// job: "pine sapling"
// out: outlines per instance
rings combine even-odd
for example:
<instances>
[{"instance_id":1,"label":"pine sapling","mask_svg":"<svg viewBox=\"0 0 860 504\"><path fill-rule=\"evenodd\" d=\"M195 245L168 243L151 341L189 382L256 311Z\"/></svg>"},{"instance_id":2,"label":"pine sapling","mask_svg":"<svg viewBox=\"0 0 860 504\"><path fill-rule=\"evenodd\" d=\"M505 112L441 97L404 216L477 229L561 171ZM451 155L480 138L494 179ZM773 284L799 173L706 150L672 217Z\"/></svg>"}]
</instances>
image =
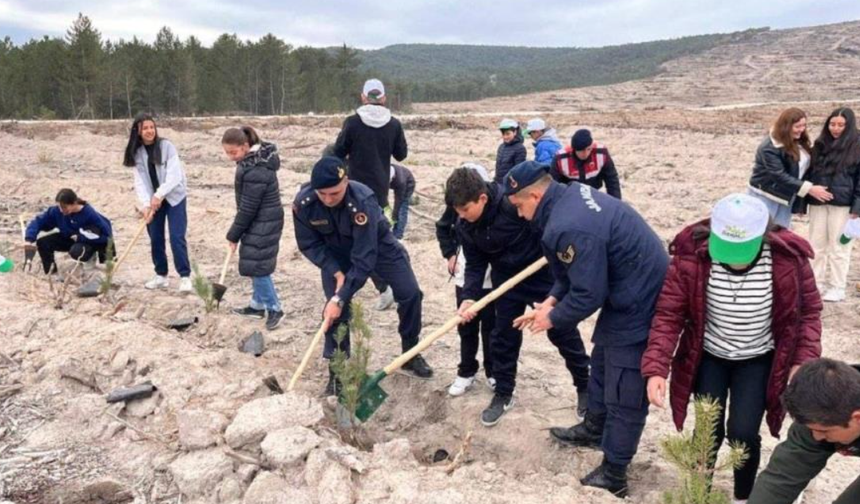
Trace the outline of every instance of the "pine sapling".
<instances>
[{"instance_id":1,"label":"pine sapling","mask_svg":"<svg viewBox=\"0 0 860 504\"><path fill-rule=\"evenodd\" d=\"M200 273L199 268L196 262L192 262L192 266L194 274L192 285L196 294L203 300L205 312L210 314L216 307L216 301L214 297L212 284L205 276Z\"/></svg>"},{"instance_id":2,"label":"pine sapling","mask_svg":"<svg viewBox=\"0 0 860 504\"><path fill-rule=\"evenodd\" d=\"M359 393L362 383L368 377L367 370L371 354L370 341L373 333L365 321L362 304L354 301L351 305L352 315L349 323L351 346L351 357L340 348L347 331L347 325L342 323L336 332L335 339L338 344L332 362L332 369L341 385L340 403L349 415L351 425L359 425L355 415L359 402Z\"/></svg>"},{"instance_id":3,"label":"pine sapling","mask_svg":"<svg viewBox=\"0 0 860 504\"><path fill-rule=\"evenodd\" d=\"M702 396L694 400L695 422L694 432L690 435L683 434L666 438L662 441L663 456L671 464L677 468L680 474L679 486L664 493L665 504L728 504L730 500L728 495L712 487L713 474L721 471L741 468L748 458L748 454L743 443L731 443L728 455L719 461L715 447L717 422L720 421L721 406L718 401L707 396Z\"/></svg>"}]
</instances>

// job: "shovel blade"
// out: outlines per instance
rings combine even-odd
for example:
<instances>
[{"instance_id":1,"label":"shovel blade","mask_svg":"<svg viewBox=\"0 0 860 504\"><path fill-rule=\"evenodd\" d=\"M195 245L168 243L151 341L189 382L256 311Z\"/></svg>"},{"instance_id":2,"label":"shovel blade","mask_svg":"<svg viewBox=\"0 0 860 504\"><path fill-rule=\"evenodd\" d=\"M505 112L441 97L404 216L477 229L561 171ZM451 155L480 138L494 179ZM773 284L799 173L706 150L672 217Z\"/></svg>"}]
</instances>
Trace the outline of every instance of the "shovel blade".
<instances>
[{"instance_id":1,"label":"shovel blade","mask_svg":"<svg viewBox=\"0 0 860 504\"><path fill-rule=\"evenodd\" d=\"M216 301L216 302L220 303L227 289L225 285L217 283L213 283L212 285L213 293L212 291L213 297Z\"/></svg>"},{"instance_id":2,"label":"shovel blade","mask_svg":"<svg viewBox=\"0 0 860 504\"><path fill-rule=\"evenodd\" d=\"M367 377L359 390L359 397L355 415L359 421L364 422L372 416L375 412L385 401L388 395L381 387L378 383L386 376L385 372L380 370L371 376Z\"/></svg>"}]
</instances>

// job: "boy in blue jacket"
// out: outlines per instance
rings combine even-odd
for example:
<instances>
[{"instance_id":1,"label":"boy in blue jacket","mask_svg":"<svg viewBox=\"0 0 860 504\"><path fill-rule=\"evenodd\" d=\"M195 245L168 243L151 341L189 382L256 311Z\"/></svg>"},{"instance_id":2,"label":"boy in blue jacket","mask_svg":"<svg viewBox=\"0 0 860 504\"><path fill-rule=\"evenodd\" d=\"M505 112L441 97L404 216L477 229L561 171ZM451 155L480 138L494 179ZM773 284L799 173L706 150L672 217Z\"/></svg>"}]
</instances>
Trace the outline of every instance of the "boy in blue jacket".
<instances>
[{"instance_id":1,"label":"boy in blue jacket","mask_svg":"<svg viewBox=\"0 0 860 504\"><path fill-rule=\"evenodd\" d=\"M111 222L99 213L87 202L79 198L73 190L66 188L59 191L55 199L57 206L48 209L31 221L26 230L25 239L27 248L36 247L43 265L43 269L46 274L58 271L54 257L55 251L68 252L73 259L84 262L90 261L96 253L100 262L105 262L108 242L112 235ZM39 232L46 232L58 229L58 232L38 238Z\"/></svg>"}]
</instances>

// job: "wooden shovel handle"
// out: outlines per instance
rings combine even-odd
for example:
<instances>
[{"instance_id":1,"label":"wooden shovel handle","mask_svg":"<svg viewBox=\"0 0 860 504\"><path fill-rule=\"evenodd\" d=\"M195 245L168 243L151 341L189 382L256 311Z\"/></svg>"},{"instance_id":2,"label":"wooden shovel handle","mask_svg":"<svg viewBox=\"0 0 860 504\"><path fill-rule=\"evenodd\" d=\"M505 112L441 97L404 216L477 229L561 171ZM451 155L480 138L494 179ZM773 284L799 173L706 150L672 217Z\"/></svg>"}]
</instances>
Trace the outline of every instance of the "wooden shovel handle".
<instances>
[{"instance_id":1,"label":"wooden shovel handle","mask_svg":"<svg viewBox=\"0 0 860 504\"><path fill-rule=\"evenodd\" d=\"M20 215L19 216L19 221L21 229L22 241L22 242L26 242L26 228L25 224L24 215L22 214Z\"/></svg>"},{"instance_id":2,"label":"wooden shovel handle","mask_svg":"<svg viewBox=\"0 0 860 504\"><path fill-rule=\"evenodd\" d=\"M287 387L287 391L292 391L295 385L307 366L314 351L325 332L326 321L324 320L312 340L302 359L301 363L293 375Z\"/></svg>"},{"instance_id":3,"label":"wooden shovel handle","mask_svg":"<svg viewBox=\"0 0 860 504\"><path fill-rule=\"evenodd\" d=\"M219 284L223 285L224 283L229 264L234 254L235 250L234 248L230 247L222 268L221 273L219 279Z\"/></svg>"},{"instance_id":4,"label":"wooden shovel handle","mask_svg":"<svg viewBox=\"0 0 860 504\"><path fill-rule=\"evenodd\" d=\"M455 327L463 320L461 316L457 315L450 319L442 326L428 336L424 337L417 345L397 358L383 370L387 376L399 369L419 353L427 348L442 336ZM468 311L476 313L500 297L525 279L544 267L548 263L546 257L542 257L525 269L505 282L469 307Z\"/></svg>"},{"instance_id":5,"label":"wooden shovel handle","mask_svg":"<svg viewBox=\"0 0 860 504\"><path fill-rule=\"evenodd\" d=\"M112 273L115 275L119 267L124 261L129 254L135 244L138 240L145 229L147 224L146 219L143 219L132 240L118 260L114 265Z\"/></svg>"}]
</instances>

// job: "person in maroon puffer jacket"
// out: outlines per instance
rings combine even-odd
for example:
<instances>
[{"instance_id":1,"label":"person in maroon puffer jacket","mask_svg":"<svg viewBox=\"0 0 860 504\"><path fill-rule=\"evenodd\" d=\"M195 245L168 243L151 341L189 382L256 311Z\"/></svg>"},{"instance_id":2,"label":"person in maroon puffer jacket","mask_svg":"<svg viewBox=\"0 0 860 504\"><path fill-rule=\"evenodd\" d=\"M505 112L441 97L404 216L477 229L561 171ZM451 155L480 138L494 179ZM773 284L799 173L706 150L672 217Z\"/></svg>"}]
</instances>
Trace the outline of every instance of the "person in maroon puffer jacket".
<instances>
[{"instance_id":1,"label":"person in maroon puffer jacket","mask_svg":"<svg viewBox=\"0 0 860 504\"><path fill-rule=\"evenodd\" d=\"M748 498L753 486L760 459L760 424L766 411L771 434L778 436L785 413L780 398L792 374L802 363L820 357L821 314L822 304L809 261L813 254L810 245L801 237L782 227L770 227L767 209L759 200L744 194L731 194L716 204L710 218L686 227L669 246L672 260L658 301L642 363L642 375L646 378L649 401L656 406L663 407L667 378L671 369L671 406L676 427L682 429L691 395L718 398L723 410L716 432L716 448L720 446L726 434L726 406L730 395L727 432L730 441L745 443L750 458L734 475L734 499L743 502Z\"/></svg>"}]
</instances>

